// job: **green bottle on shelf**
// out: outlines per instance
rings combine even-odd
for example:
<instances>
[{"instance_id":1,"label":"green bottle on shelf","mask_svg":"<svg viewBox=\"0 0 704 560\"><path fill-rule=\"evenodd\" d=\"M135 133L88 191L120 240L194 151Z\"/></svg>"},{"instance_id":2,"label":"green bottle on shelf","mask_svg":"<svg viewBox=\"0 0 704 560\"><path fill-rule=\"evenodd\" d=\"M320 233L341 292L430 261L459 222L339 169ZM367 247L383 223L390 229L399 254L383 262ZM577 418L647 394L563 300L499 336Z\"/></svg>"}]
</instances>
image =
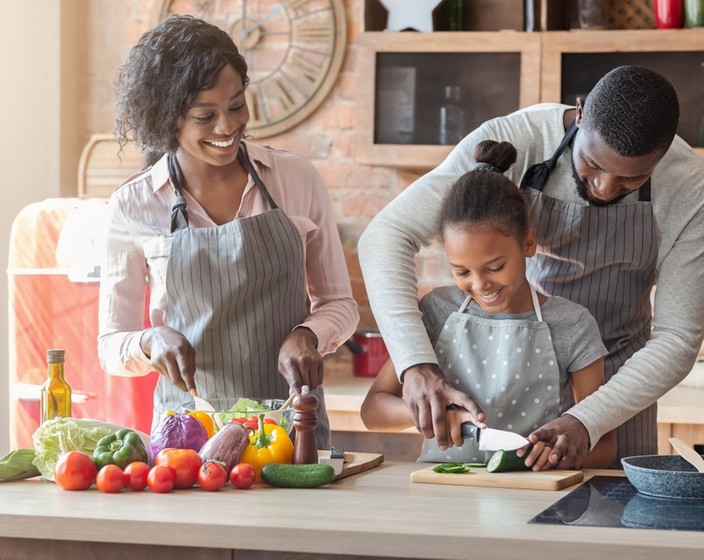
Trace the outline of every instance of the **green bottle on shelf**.
<instances>
[{"instance_id":1,"label":"green bottle on shelf","mask_svg":"<svg viewBox=\"0 0 704 560\"><path fill-rule=\"evenodd\" d=\"M64 378L65 351L62 349L49 349L47 352L47 379L41 388L40 403L40 420L42 424L47 420L58 417L71 417L71 388Z\"/></svg>"}]
</instances>

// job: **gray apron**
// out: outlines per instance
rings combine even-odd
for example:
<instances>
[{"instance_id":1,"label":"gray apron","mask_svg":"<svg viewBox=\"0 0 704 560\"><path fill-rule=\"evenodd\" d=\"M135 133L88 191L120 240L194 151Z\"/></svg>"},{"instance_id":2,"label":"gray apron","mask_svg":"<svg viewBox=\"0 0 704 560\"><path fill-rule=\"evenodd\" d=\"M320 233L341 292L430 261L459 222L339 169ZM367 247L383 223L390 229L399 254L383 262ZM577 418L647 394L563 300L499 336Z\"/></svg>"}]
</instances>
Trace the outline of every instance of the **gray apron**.
<instances>
[{"instance_id":1,"label":"gray apron","mask_svg":"<svg viewBox=\"0 0 704 560\"><path fill-rule=\"evenodd\" d=\"M650 199L650 179L640 188L638 201L602 207L580 205L551 198L541 192L551 172L576 133L578 127L573 123L552 158L529 167L521 181L521 188L525 188L530 200L531 221L537 229L537 254L528 260L527 277L531 283L545 294L562 296L587 308L597 320L608 354L605 359L605 380L609 380L634 353L643 347L650 337L652 316L650 293L654 284L657 253L656 231ZM656 402L617 429L618 455L612 466L620 468L619 459L626 456L657 453Z\"/></svg>"},{"instance_id":2,"label":"gray apron","mask_svg":"<svg viewBox=\"0 0 704 560\"><path fill-rule=\"evenodd\" d=\"M304 250L300 235L294 224L276 204L241 146L237 156L272 209L259 215L237 219L217 227L189 228L185 200L182 194L183 180L175 155L169 157L170 176L177 193L177 201L172 212L172 242L166 277L167 310L164 319L166 325L182 333L194 347L196 355L196 382L200 396L208 401L218 410L227 410L241 397L287 399L290 387L278 370L278 356L281 345L294 327L307 317ZM194 409L193 396L178 389L165 376L159 376L155 393L155 420L169 409ZM319 449L330 448L330 433L322 386L312 391L319 399L316 441Z\"/></svg>"},{"instance_id":3,"label":"gray apron","mask_svg":"<svg viewBox=\"0 0 704 560\"><path fill-rule=\"evenodd\" d=\"M435 348L440 367L447 379L459 389L473 398L485 413L487 427L508 430L526 436L548 421L558 417L560 404L560 381L559 370L548 324L544 322L535 290L530 288L537 321L520 319L492 319L471 315L465 311L471 299L467 298L458 310L449 316L438 338ZM475 439L466 439L462 446L440 451L434 438L424 440L421 455L418 460L426 462L487 462L493 452L480 451Z\"/></svg>"}]
</instances>

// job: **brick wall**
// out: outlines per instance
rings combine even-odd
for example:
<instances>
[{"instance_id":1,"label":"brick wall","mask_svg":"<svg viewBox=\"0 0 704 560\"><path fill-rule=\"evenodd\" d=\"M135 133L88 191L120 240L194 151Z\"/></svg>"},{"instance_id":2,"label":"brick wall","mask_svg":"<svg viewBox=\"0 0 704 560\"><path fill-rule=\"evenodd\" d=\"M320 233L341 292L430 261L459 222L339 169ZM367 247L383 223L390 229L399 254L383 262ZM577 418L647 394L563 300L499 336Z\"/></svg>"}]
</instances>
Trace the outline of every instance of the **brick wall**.
<instances>
[{"instance_id":1,"label":"brick wall","mask_svg":"<svg viewBox=\"0 0 704 560\"><path fill-rule=\"evenodd\" d=\"M315 164L328 187L344 247L355 297L360 307L360 328L374 328L375 322L369 307L357 256L357 241L372 217L421 173L391 168L360 165L355 162L354 132L356 103L355 90L355 75L367 70L355 67L357 38L363 27L363 0L345 0L348 22L348 46L342 70L335 86L321 107L305 121L289 132L268 139L263 143L303 155ZM85 69L86 91L83 112L85 122L79 124L86 142L92 133L110 132L113 128L112 95L112 81L117 68L141 34L155 23L152 18L157 0L91 0L86 3ZM436 247L423 250L418 260L418 267L421 293L438 284L450 282L442 251Z\"/></svg>"}]
</instances>

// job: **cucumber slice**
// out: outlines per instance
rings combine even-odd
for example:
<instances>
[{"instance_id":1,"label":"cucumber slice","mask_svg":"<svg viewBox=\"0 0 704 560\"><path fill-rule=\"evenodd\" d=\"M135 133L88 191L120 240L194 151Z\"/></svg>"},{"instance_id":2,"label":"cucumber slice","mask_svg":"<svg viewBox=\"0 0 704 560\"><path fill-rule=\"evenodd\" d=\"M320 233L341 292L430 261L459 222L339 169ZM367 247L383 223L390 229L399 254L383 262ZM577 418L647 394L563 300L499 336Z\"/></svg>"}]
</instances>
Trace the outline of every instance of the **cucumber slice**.
<instances>
[{"instance_id":1,"label":"cucumber slice","mask_svg":"<svg viewBox=\"0 0 704 560\"><path fill-rule=\"evenodd\" d=\"M487 473L514 471L529 470L531 469L525 465L525 455L522 457L518 457L515 450L509 451L499 450L492 455L487 464Z\"/></svg>"}]
</instances>

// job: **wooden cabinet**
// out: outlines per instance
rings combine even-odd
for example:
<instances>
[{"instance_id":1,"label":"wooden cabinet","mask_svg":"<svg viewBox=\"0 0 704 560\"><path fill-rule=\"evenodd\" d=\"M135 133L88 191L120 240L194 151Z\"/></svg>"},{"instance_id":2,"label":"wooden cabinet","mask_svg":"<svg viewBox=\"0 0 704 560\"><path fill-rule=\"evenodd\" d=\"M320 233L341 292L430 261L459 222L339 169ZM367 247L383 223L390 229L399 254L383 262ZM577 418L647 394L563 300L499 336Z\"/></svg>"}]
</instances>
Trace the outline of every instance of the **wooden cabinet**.
<instances>
[{"instance_id":1,"label":"wooden cabinet","mask_svg":"<svg viewBox=\"0 0 704 560\"><path fill-rule=\"evenodd\" d=\"M467 133L486 120L538 102L562 102L574 105L577 96L585 96L600 77L613 67L625 64L643 65L664 74L675 85L681 104L679 135L704 154L704 29L672 30L581 30L534 32L505 31L489 32L438 32L432 33L367 31L361 34L358 45L359 67L366 69L357 79L358 97L356 144L359 163L422 169L429 169L439 164L455 144L441 144L440 114L445 86L458 86L461 92L462 128Z\"/></svg>"}]
</instances>

